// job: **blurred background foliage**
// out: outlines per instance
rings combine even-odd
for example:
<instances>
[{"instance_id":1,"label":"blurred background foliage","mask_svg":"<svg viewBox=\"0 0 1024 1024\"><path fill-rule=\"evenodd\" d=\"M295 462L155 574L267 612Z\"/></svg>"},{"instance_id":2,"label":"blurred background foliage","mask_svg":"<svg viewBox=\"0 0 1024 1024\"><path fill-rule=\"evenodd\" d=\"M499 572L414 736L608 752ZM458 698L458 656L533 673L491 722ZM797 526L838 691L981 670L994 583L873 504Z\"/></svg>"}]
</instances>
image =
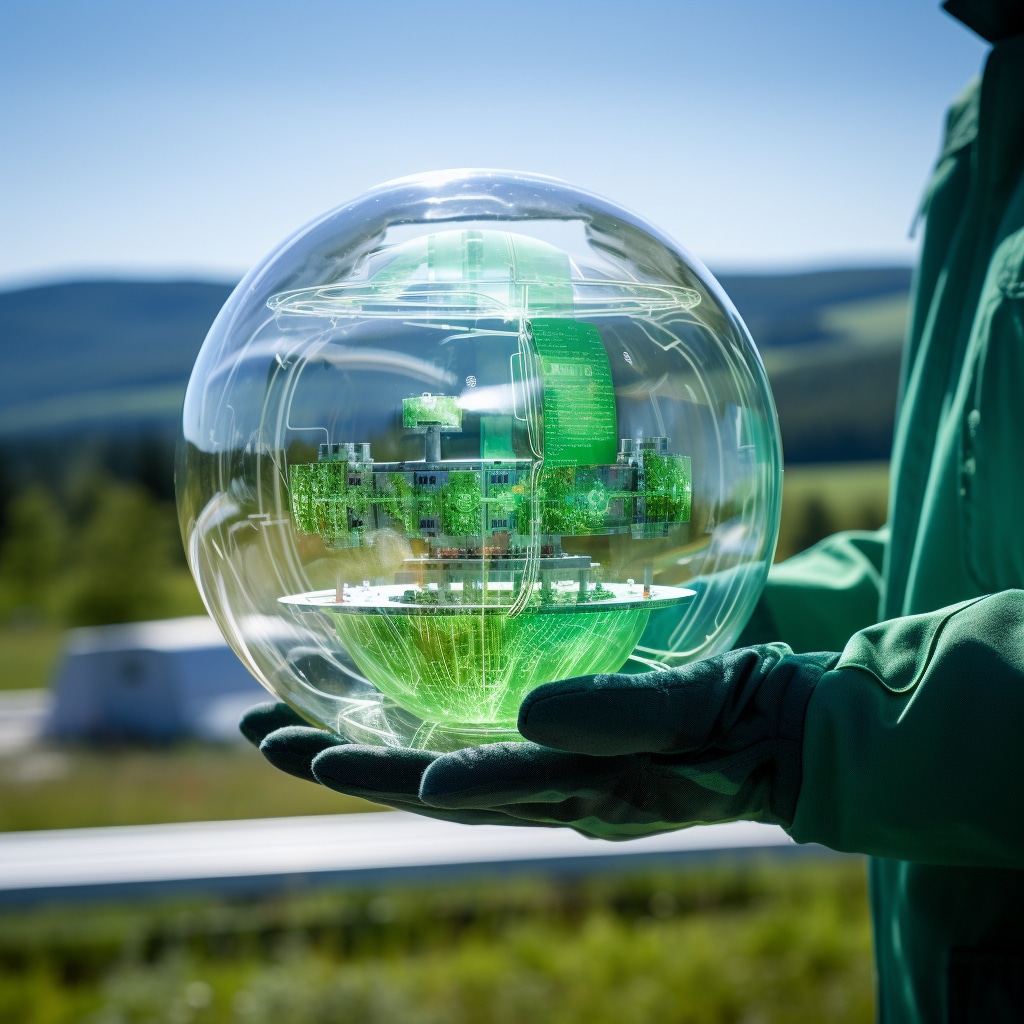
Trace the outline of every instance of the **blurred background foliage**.
<instances>
[{"instance_id":1,"label":"blurred background foliage","mask_svg":"<svg viewBox=\"0 0 1024 1024\"><path fill-rule=\"evenodd\" d=\"M90 908L90 913L68 914L63 907L0 913L0 1019L45 1024L277 1024L510 1024L527 1020L541 1024L658 1024L868 1022L873 1015L865 875L859 858L769 860L748 860L580 879L503 876L457 883L320 892L238 900L217 899Z\"/></svg>"},{"instance_id":2,"label":"blurred background foliage","mask_svg":"<svg viewBox=\"0 0 1024 1024\"><path fill-rule=\"evenodd\" d=\"M60 496L40 483L32 483L9 500L0 563L3 582L2 604L8 618L25 622L55 622L69 626L106 624L200 613L203 607L188 578L172 502L155 496L142 483L118 481L102 473L78 480Z\"/></svg>"},{"instance_id":3,"label":"blurred background foliage","mask_svg":"<svg viewBox=\"0 0 1024 1024\"><path fill-rule=\"evenodd\" d=\"M0 545L0 690L46 686L59 651L64 628L203 614L203 605L185 563L172 499L158 495L139 480L118 480L102 469L61 482L30 482L7 499Z\"/></svg>"},{"instance_id":4,"label":"blurred background foliage","mask_svg":"<svg viewBox=\"0 0 1024 1024\"><path fill-rule=\"evenodd\" d=\"M202 744L193 742L171 745L107 744L100 748L74 744L40 744L28 749L0 753L0 832L61 828L124 826L196 821L380 811L382 807L297 780L271 767L254 748L242 743Z\"/></svg>"}]
</instances>

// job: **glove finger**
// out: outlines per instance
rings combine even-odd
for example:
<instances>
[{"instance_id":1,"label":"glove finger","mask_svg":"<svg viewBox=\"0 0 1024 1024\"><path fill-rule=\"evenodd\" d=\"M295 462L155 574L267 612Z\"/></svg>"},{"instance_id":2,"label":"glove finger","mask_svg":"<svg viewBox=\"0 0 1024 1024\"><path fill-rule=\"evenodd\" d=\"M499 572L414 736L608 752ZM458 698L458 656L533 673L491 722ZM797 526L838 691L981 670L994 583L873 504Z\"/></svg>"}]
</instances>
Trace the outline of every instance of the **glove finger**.
<instances>
[{"instance_id":1,"label":"glove finger","mask_svg":"<svg viewBox=\"0 0 1024 1024\"><path fill-rule=\"evenodd\" d=\"M552 750L529 743L495 743L438 756L425 770L419 790L420 799L430 806L447 808L494 807L504 809L504 805L525 803L556 804L571 796L596 796L634 766L633 758L598 758Z\"/></svg>"},{"instance_id":2,"label":"glove finger","mask_svg":"<svg viewBox=\"0 0 1024 1024\"><path fill-rule=\"evenodd\" d=\"M585 805L579 799L573 798L558 804L516 804L503 806L502 810L521 824L554 828L559 827L569 828L588 839L598 839L606 841L624 841L677 830L685 825L671 822L615 820L605 822L592 805Z\"/></svg>"},{"instance_id":3,"label":"glove finger","mask_svg":"<svg viewBox=\"0 0 1024 1024\"><path fill-rule=\"evenodd\" d=\"M288 726L305 726L309 724L287 705L280 702L267 702L254 705L244 712L239 723L239 730L249 742L258 747L270 732Z\"/></svg>"},{"instance_id":4,"label":"glove finger","mask_svg":"<svg viewBox=\"0 0 1024 1024\"><path fill-rule=\"evenodd\" d=\"M544 685L529 693L520 707L518 729L522 735L533 742L556 750L602 756L661 750L674 739L674 702L662 679L653 678L664 673L647 673L642 675L599 675L566 680Z\"/></svg>"},{"instance_id":5,"label":"glove finger","mask_svg":"<svg viewBox=\"0 0 1024 1024\"><path fill-rule=\"evenodd\" d=\"M527 695L520 708L518 727L522 736L552 749L603 756L639 753L692 752L706 748L729 731L755 697L759 683L784 654L780 644L759 648L742 649L669 671L657 671L637 675L613 674L579 677L540 686Z\"/></svg>"},{"instance_id":6,"label":"glove finger","mask_svg":"<svg viewBox=\"0 0 1024 1024\"><path fill-rule=\"evenodd\" d=\"M330 733L304 725L290 725L275 730L265 737L259 747L261 753L275 767L289 774L308 781L317 782L311 767L314 758L323 751L338 745L342 742Z\"/></svg>"},{"instance_id":7,"label":"glove finger","mask_svg":"<svg viewBox=\"0 0 1024 1024\"><path fill-rule=\"evenodd\" d=\"M439 755L430 752L356 745L352 744L345 747L331 747L315 758L313 769L316 779L328 788L400 810L408 811L439 820L463 824L526 825L542 825L547 823L515 819L500 809L482 808L452 809L436 808L423 803L417 795L423 772Z\"/></svg>"},{"instance_id":8,"label":"glove finger","mask_svg":"<svg viewBox=\"0 0 1024 1024\"><path fill-rule=\"evenodd\" d=\"M473 809L449 810L434 808L417 801L415 803L395 800L383 804L398 810L407 811L436 820L468 825L489 825L535 827L558 827L562 823L528 819L512 815L496 809Z\"/></svg>"},{"instance_id":9,"label":"glove finger","mask_svg":"<svg viewBox=\"0 0 1024 1024\"><path fill-rule=\"evenodd\" d=\"M375 802L390 805L396 801L411 804L420 804L418 795L421 776L438 754L428 751L349 744L327 748L314 759L312 769L316 779L328 788Z\"/></svg>"}]
</instances>

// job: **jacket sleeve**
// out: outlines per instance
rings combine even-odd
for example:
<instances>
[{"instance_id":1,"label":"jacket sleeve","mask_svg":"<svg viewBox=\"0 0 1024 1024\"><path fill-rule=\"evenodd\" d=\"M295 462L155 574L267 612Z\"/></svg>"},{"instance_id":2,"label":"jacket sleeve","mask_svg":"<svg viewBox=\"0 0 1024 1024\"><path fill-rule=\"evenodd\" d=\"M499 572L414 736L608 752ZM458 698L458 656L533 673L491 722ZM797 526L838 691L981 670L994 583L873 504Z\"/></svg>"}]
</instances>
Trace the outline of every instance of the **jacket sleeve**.
<instances>
[{"instance_id":1,"label":"jacket sleeve","mask_svg":"<svg viewBox=\"0 0 1024 1024\"><path fill-rule=\"evenodd\" d=\"M782 640L796 652L842 650L853 633L877 621L882 594L882 565L888 538L887 527L876 531L851 531L835 534L801 553L772 567L759 603L738 642L738 646Z\"/></svg>"},{"instance_id":2,"label":"jacket sleeve","mask_svg":"<svg viewBox=\"0 0 1024 1024\"><path fill-rule=\"evenodd\" d=\"M912 861L983 867L1024 868L1024 629L1024 590L1010 590L925 614L893 619L860 631L847 643L835 668L821 676L808 705L803 744L803 779L790 834L799 842L819 842L834 849Z\"/></svg>"}]
</instances>

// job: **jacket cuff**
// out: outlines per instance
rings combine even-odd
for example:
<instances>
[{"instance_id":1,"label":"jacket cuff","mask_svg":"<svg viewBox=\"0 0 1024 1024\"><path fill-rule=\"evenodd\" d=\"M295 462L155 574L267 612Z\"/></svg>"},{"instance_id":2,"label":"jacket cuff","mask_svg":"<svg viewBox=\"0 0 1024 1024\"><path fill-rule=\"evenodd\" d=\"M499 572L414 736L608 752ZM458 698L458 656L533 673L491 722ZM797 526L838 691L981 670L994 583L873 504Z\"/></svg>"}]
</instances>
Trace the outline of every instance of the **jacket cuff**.
<instances>
[{"instance_id":1,"label":"jacket cuff","mask_svg":"<svg viewBox=\"0 0 1024 1024\"><path fill-rule=\"evenodd\" d=\"M792 825L803 780L803 738L808 705L819 679L836 664L840 655L834 651L808 654L787 656L774 668L768 681L777 693L778 708L775 733L773 737L774 767L770 803L770 809L774 817L787 829Z\"/></svg>"}]
</instances>

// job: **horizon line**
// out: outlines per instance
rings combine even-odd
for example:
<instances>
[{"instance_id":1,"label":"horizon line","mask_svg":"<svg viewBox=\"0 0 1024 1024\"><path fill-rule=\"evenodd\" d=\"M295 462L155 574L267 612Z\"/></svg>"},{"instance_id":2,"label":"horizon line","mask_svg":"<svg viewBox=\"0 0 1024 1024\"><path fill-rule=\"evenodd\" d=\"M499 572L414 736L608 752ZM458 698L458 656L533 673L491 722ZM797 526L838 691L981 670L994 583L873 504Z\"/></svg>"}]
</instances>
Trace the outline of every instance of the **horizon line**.
<instances>
[{"instance_id":1,"label":"horizon line","mask_svg":"<svg viewBox=\"0 0 1024 1024\"><path fill-rule=\"evenodd\" d=\"M236 287L245 273L234 276L193 268L130 271L123 269L111 268L106 270L31 275L0 278L0 295L51 287L88 284L199 284ZM783 261L768 263L739 261L708 265L714 277L782 277L854 271L895 270L913 271L914 261L880 257L859 259L843 258L801 261Z\"/></svg>"}]
</instances>

